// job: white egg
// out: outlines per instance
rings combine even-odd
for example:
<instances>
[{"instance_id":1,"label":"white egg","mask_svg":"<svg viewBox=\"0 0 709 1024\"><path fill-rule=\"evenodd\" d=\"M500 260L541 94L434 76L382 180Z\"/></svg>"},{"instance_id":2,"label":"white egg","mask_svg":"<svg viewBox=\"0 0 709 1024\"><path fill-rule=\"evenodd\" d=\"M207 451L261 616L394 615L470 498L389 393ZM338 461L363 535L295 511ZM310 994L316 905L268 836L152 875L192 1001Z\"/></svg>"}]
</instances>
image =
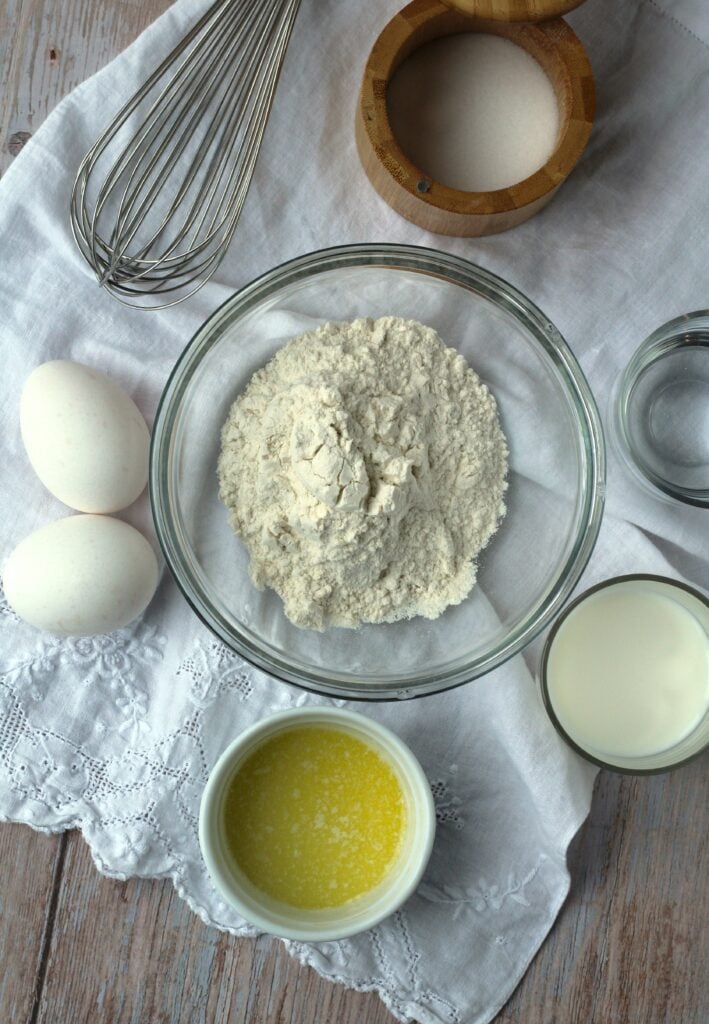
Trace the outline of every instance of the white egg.
<instances>
[{"instance_id":1,"label":"white egg","mask_svg":"<svg viewBox=\"0 0 709 1024\"><path fill-rule=\"evenodd\" d=\"M148 474L149 433L144 419L133 401L121 387L105 375L80 363L58 360L41 364L30 375L25 384L21 399L20 418L22 437L30 461L39 478L52 494L70 507L84 512L107 513L125 508L138 497L146 485Z\"/></svg>"},{"instance_id":2,"label":"white egg","mask_svg":"<svg viewBox=\"0 0 709 1024\"><path fill-rule=\"evenodd\" d=\"M124 626L142 613L154 594L158 580L158 564L151 545L135 528L115 518L95 515L75 515L46 525L22 540L9 557L3 575L3 584L7 601L18 615L33 626L55 634L79 636L110 632Z\"/></svg>"}]
</instances>

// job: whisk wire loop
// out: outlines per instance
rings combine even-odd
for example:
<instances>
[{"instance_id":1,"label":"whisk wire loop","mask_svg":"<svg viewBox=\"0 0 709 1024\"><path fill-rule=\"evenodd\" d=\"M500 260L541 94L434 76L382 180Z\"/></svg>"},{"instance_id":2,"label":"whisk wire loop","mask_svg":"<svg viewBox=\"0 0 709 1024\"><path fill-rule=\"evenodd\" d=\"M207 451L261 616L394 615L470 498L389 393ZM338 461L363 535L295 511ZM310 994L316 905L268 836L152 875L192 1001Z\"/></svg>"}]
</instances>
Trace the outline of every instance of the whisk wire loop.
<instances>
[{"instance_id":1,"label":"whisk wire loop","mask_svg":"<svg viewBox=\"0 0 709 1024\"><path fill-rule=\"evenodd\" d=\"M233 236L249 188L300 0L216 0L103 130L82 161L74 185L70 207L71 226L77 245L103 287L125 304L142 308L166 308L197 292L215 272Z\"/></svg>"}]
</instances>

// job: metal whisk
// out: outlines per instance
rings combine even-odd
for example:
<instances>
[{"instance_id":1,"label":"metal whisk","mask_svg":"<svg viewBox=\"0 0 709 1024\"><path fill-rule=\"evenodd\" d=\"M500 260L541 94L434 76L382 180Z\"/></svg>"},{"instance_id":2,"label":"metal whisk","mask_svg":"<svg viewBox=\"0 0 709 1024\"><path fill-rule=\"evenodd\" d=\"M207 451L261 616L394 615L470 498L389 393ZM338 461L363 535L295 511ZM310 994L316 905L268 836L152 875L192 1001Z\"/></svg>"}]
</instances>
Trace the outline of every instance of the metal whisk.
<instances>
[{"instance_id":1,"label":"metal whisk","mask_svg":"<svg viewBox=\"0 0 709 1024\"><path fill-rule=\"evenodd\" d=\"M271 108L279 73L301 0L217 0L106 127L81 163L72 193L70 215L75 241L101 284L123 303L140 308L164 308L184 300L202 287L217 269L234 233L244 203ZM135 113L144 117L136 129L129 121Z\"/></svg>"}]
</instances>

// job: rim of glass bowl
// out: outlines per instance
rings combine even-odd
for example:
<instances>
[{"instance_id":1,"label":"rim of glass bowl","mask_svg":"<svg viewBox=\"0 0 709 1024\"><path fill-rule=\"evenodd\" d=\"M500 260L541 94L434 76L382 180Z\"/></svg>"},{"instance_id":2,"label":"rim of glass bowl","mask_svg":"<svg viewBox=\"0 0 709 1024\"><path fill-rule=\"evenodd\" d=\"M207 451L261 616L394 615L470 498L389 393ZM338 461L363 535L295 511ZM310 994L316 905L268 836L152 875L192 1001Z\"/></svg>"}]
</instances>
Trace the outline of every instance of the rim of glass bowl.
<instances>
[{"instance_id":1,"label":"rim of glass bowl","mask_svg":"<svg viewBox=\"0 0 709 1024\"><path fill-rule=\"evenodd\" d=\"M698 507L709 508L709 489L682 488L673 484L657 474L637 450L633 443L628 421L628 410L633 394L643 375L650 367L671 352L682 348L709 347L709 340L694 339L694 334L709 336L709 310L697 310L672 319L658 328L643 341L634 353L620 378L617 393L613 400L614 408L612 418L620 445L621 457L638 479L670 498Z\"/></svg>"},{"instance_id":2,"label":"rim of glass bowl","mask_svg":"<svg viewBox=\"0 0 709 1024\"><path fill-rule=\"evenodd\" d=\"M564 608L563 612L555 621L545 641L539 663L538 676L539 689L546 712L552 724L565 743L583 758L599 767L621 774L638 776L645 775L663 774L690 763L702 755L707 749L707 744L681 760L660 767L636 768L621 766L597 757L578 744L566 731L556 716L548 689L547 670L548 661L552 646L560 628L574 609L595 593L620 583L645 580L659 582L686 591L709 608L709 599L698 589L681 581L660 575L639 573L622 575L608 578L586 589Z\"/></svg>"},{"instance_id":3,"label":"rim of glass bowl","mask_svg":"<svg viewBox=\"0 0 709 1024\"><path fill-rule=\"evenodd\" d=\"M571 350L549 319L525 296L501 278L464 259L429 248L385 243L336 246L302 255L267 272L229 297L200 327L178 358L161 396L153 430L150 457L150 496L158 540L173 576L194 612L225 644L256 667L284 681L326 696L366 701L405 699L447 690L477 678L511 658L536 637L560 609L575 586L593 550L601 522L605 492L605 448L600 419L593 395ZM393 677L386 682L362 682L314 671L296 671L274 651L258 647L251 639L231 629L192 574L180 540L180 529L172 511L170 479L172 436L183 396L201 360L234 321L282 287L320 272L362 266L378 266L432 274L479 294L512 315L535 337L556 369L578 418L582 478L579 527L571 550L552 583L542 593L526 618L496 647L466 664L415 677Z\"/></svg>"}]
</instances>

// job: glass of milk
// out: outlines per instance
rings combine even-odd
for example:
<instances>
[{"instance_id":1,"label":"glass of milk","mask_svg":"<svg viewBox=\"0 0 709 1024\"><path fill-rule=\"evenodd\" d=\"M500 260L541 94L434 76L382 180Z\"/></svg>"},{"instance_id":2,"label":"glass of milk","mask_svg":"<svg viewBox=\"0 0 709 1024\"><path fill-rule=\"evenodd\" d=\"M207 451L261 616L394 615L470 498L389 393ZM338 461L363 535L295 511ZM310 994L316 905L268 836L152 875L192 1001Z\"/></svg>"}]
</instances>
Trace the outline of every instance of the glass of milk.
<instances>
[{"instance_id":1,"label":"glass of milk","mask_svg":"<svg viewBox=\"0 0 709 1024\"><path fill-rule=\"evenodd\" d=\"M550 719L564 740L585 758L603 767L632 774L659 772L685 764L709 745L709 601L701 592L675 580L651 575L630 575L609 579L585 592L567 607L552 629L544 647L540 669L540 691Z\"/></svg>"}]
</instances>

